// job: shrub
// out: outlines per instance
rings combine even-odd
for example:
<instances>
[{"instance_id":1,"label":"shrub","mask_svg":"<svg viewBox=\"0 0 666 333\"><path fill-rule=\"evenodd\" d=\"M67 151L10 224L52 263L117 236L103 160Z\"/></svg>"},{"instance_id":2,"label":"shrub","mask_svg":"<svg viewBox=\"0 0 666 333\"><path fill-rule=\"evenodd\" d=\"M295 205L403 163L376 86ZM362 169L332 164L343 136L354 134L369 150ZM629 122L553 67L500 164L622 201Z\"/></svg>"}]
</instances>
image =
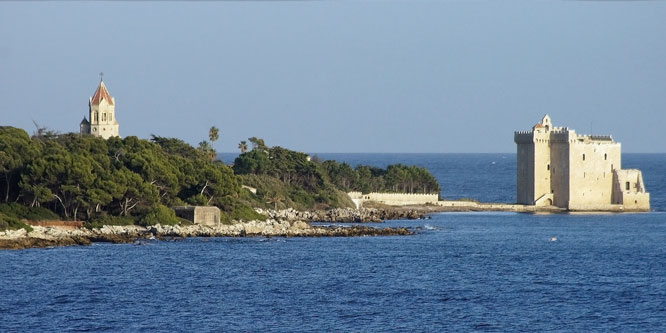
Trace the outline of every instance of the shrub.
<instances>
[{"instance_id":1,"label":"shrub","mask_svg":"<svg viewBox=\"0 0 666 333\"><path fill-rule=\"evenodd\" d=\"M305 208L312 208L315 203L315 198L313 194L309 193L302 189L298 188L290 192L289 198L295 203Z\"/></svg>"},{"instance_id":2,"label":"shrub","mask_svg":"<svg viewBox=\"0 0 666 333\"><path fill-rule=\"evenodd\" d=\"M0 231L11 230L17 230L22 228L29 232L33 231L33 228L15 217L6 215L0 212Z\"/></svg>"},{"instance_id":3,"label":"shrub","mask_svg":"<svg viewBox=\"0 0 666 333\"><path fill-rule=\"evenodd\" d=\"M268 218L261 214L257 213L254 209L250 207L245 205L239 204L235 205L229 219L238 221L242 220L246 221L255 220L259 220L264 221ZM221 221L222 223L222 216Z\"/></svg>"},{"instance_id":4,"label":"shrub","mask_svg":"<svg viewBox=\"0 0 666 333\"><path fill-rule=\"evenodd\" d=\"M145 215L139 219L138 224L144 226L149 226L158 224L165 225L175 225L179 224L180 220L175 214L174 210L163 205L157 204Z\"/></svg>"},{"instance_id":5,"label":"shrub","mask_svg":"<svg viewBox=\"0 0 666 333\"><path fill-rule=\"evenodd\" d=\"M232 220L228 214L226 212L222 211L221 210L220 217L220 222L223 224L230 225L232 224Z\"/></svg>"},{"instance_id":6,"label":"shrub","mask_svg":"<svg viewBox=\"0 0 666 333\"><path fill-rule=\"evenodd\" d=\"M61 218L56 214L50 210L42 207L29 207L16 203L12 203L10 204L0 204L0 212L5 214L7 216L14 217L20 219L25 219L30 221L53 220L57 220Z\"/></svg>"}]
</instances>

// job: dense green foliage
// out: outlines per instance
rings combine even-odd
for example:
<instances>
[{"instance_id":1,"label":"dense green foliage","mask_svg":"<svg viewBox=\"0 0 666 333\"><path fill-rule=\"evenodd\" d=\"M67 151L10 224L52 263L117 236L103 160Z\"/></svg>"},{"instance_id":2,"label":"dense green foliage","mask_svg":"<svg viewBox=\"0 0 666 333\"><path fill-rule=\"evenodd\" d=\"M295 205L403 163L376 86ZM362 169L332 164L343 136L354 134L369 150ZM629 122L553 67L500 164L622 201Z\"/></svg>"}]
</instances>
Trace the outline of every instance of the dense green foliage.
<instances>
[{"instance_id":1,"label":"dense green foliage","mask_svg":"<svg viewBox=\"0 0 666 333\"><path fill-rule=\"evenodd\" d=\"M15 202L27 207L45 207L67 219L94 221L99 216L147 216L140 221L147 221L148 215L162 217L155 207L166 207L185 204L215 205L231 216L246 216L247 208L237 200L241 188L231 168L218 161L210 161L210 151L198 150L180 140L153 136L152 142L134 137L121 138L113 137L107 140L92 136L81 136L73 134L30 138L25 131L10 127L0 127L0 202Z\"/></svg>"},{"instance_id":2,"label":"dense green foliage","mask_svg":"<svg viewBox=\"0 0 666 333\"><path fill-rule=\"evenodd\" d=\"M21 229L22 228L29 232L33 230L31 226L21 221L18 217L6 215L0 212L0 231Z\"/></svg>"},{"instance_id":3,"label":"dense green foliage","mask_svg":"<svg viewBox=\"0 0 666 333\"><path fill-rule=\"evenodd\" d=\"M290 207L298 209L322 209L334 207L352 207L353 204L346 194L329 182L319 163L312 161L307 154L288 150L281 147L267 147L262 139L253 137L249 139L253 146L252 150L242 154L234 161L234 170L237 175L242 175L241 180L243 184L257 189L258 205L275 209L279 208Z\"/></svg>"},{"instance_id":4,"label":"dense green foliage","mask_svg":"<svg viewBox=\"0 0 666 333\"><path fill-rule=\"evenodd\" d=\"M268 148L263 140L252 137L248 140L253 143L253 150L240 154L234 163L234 172L241 177L242 184L255 188L260 201L272 208L293 207L298 209L336 207L350 207L352 203L344 192L353 191L360 191L364 193L375 192L438 193L441 189L435 178L425 168L398 164L389 166L385 169L366 166L360 166L354 169L346 163L339 163L335 161L327 161L321 162L316 159L312 160L306 154L292 151L279 147Z\"/></svg>"},{"instance_id":5,"label":"dense green foliage","mask_svg":"<svg viewBox=\"0 0 666 333\"><path fill-rule=\"evenodd\" d=\"M57 219L61 218L56 214L50 210L42 207L30 207L22 205L17 203L12 203L8 204L2 203L4 204L0 204L0 212L6 215L24 219L31 221L59 220Z\"/></svg>"},{"instance_id":6,"label":"dense green foliage","mask_svg":"<svg viewBox=\"0 0 666 333\"><path fill-rule=\"evenodd\" d=\"M345 191L379 191L419 193L439 192L440 188L434 177L424 168L392 165L385 169L363 166L354 169L346 163L312 160L308 155L278 147L268 147L262 139L254 137L248 139L252 149L243 141L239 146L242 152L232 168L213 158L217 155L211 145L205 140L197 149L178 139L152 136L151 140L142 140L132 136L124 138L113 137L106 140L97 137L72 134L59 135L55 134L30 136L22 129L0 126L0 228L15 228L23 224L20 219L39 220L70 219L87 221L86 226L138 224L142 225L183 223L169 207L180 205L213 205L221 208L221 222L228 223L238 220L266 219L252 207L274 208L319 209L354 206ZM218 140L220 131L213 126L209 132L211 142ZM241 184L256 188L256 195L242 188Z\"/></svg>"},{"instance_id":7,"label":"dense green foliage","mask_svg":"<svg viewBox=\"0 0 666 333\"><path fill-rule=\"evenodd\" d=\"M138 224L143 226L147 226L159 224L166 225L174 225L179 224L180 220L175 214L173 209L171 209L161 204L155 204L150 210L150 211L146 214L139 220Z\"/></svg>"},{"instance_id":8,"label":"dense green foliage","mask_svg":"<svg viewBox=\"0 0 666 333\"><path fill-rule=\"evenodd\" d=\"M30 208L14 203L10 204L0 204L0 231L9 230L14 230L23 228L29 231L33 230L31 226L23 222L22 219L32 220L30 221L49 220L54 218L58 216L48 210L40 208Z\"/></svg>"},{"instance_id":9,"label":"dense green foliage","mask_svg":"<svg viewBox=\"0 0 666 333\"><path fill-rule=\"evenodd\" d=\"M435 177L426 168L415 166L407 166L400 164L390 165L385 169L369 166L361 165L354 169L346 163L338 163L334 161L326 161L321 164L332 183L338 187L346 191L359 191L363 193L380 192L421 193L439 193L441 188Z\"/></svg>"}]
</instances>

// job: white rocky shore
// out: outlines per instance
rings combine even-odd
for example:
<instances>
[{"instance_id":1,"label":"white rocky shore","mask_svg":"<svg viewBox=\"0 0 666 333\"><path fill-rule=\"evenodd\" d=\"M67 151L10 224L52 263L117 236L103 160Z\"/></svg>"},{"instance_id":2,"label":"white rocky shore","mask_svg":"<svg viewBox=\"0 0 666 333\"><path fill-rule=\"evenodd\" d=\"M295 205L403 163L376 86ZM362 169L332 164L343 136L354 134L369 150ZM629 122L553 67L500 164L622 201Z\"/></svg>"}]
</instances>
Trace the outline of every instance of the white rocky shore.
<instances>
[{"instance_id":1,"label":"white rocky shore","mask_svg":"<svg viewBox=\"0 0 666 333\"><path fill-rule=\"evenodd\" d=\"M292 219L286 218L270 218L265 221L258 221L240 222L229 225L222 224L214 226L192 225L181 226L159 225L144 227L132 225L128 226L105 226L101 228L89 229L85 228L69 229L50 227L33 226L33 231L29 232L23 229L0 232L0 249L19 249L35 247L65 246L72 245L88 245L94 242L103 242L124 243L133 242L139 239L166 238L205 237L235 237L256 236L273 237L277 236L286 237L338 237L392 235L408 235L412 233L405 228L377 228L361 226L313 226L296 218ZM274 215L287 214L291 213L278 213Z\"/></svg>"},{"instance_id":2,"label":"white rocky shore","mask_svg":"<svg viewBox=\"0 0 666 333\"><path fill-rule=\"evenodd\" d=\"M366 222L382 222L386 220L409 219L421 219L426 217L426 213L420 206L419 209L398 207L390 208L340 208L318 211L299 211L291 208L282 210L269 210L255 209L259 213L265 215L272 219L291 221L305 221L312 222L316 221L323 222L353 222L357 223Z\"/></svg>"}]
</instances>

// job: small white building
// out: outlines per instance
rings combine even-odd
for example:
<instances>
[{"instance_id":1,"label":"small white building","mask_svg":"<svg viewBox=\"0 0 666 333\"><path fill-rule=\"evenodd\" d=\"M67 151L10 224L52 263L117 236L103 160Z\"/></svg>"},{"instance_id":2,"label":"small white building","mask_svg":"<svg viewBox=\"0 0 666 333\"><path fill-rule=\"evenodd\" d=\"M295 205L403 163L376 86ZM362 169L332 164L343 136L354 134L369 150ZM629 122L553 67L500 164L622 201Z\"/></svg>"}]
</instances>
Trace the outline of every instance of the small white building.
<instances>
[{"instance_id":1,"label":"small white building","mask_svg":"<svg viewBox=\"0 0 666 333\"><path fill-rule=\"evenodd\" d=\"M192 222L195 224L202 225L212 226L220 224L221 218L221 213L220 209L214 206L175 206L173 208L177 217L183 218Z\"/></svg>"}]
</instances>

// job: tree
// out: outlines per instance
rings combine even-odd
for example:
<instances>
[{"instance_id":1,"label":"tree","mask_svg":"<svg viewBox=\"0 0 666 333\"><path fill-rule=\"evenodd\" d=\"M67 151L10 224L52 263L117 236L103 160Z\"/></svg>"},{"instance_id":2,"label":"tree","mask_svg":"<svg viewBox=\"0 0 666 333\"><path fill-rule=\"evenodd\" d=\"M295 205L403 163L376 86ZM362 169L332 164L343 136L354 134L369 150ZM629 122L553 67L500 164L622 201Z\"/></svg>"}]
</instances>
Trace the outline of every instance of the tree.
<instances>
[{"instance_id":1,"label":"tree","mask_svg":"<svg viewBox=\"0 0 666 333\"><path fill-rule=\"evenodd\" d=\"M269 204L273 204L274 206L274 210L276 210L278 209L278 205L282 203L283 201L283 199L281 195L275 192L271 192L266 194L266 196L268 200L267 203Z\"/></svg>"},{"instance_id":2,"label":"tree","mask_svg":"<svg viewBox=\"0 0 666 333\"><path fill-rule=\"evenodd\" d=\"M196 149L182 140L174 138L168 138L157 136L151 133L151 141L155 143L161 147L167 154L172 155L178 155L190 159L194 159L198 158L198 153Z\"/></svg>"},{"instance_id":3,"label":"tree","mask_svg":"<svg viewBox=\"0 0 666 333\"><path fill-rule=\"evenodd\" d=\"M241 141L238 146L239 150L240 148L241 154L242 154L246 153L248 149L248 145L246 141Z\"/></svg>"},{"instance_id":4,"label":"tree","mask_svg":"<svg viewBox=\"0 0 666 333\"><path fill-rule=\"evenodd\" d=\"M4 201L7 202L13 201L18 199L20 188L19 190L18 184L20 180L20 175L26 164L39 155L41 146L37 143L32 141L28 135L24 130L12 127L0 127L0 189L4 189Z\"/></svg>"},{"instance_id":5,"label":"tree","mask_svg":"<svg viewBox=\"0 0 666 333\"><path fill-rule=\"evenodd\" d=\"M212 126L209 131L209 138L211 142L214 142L218 140L219 138L219 130L217 127L213 126Z\"/></svg>"},{"instance_id":6,"label":"tree","mask_svg":"<svg viewBox=\"0 0 666 333\"><path fill-rule=\"evenodd\" d=\"M266 150L267 149L267 145L266 147L264 140L256 137L252 137L248 139L252 145L253 146L253 150L258 149L262 150Z\"/></svg>"},{"instance_id":7,"label":"tree","mask_svg":"<svg viewBox=\"0 0 666 333\"><path fill-rule=\"evenodd\" d=\"M266 174L270 168L271 162L269 159L267 154L263 151L253 150L237 157L234 162L233 169L236 174Z\"/></svg>"},{"instance_id":8,"label":"tree","mask_svg":"<svg viewBox=\"0 0 666 333\"><path fill-rule=\"evenodd\" d=\"M209 143L210 142L203 140L205 141L200 142L198 146L198 149L200 153L211 161L213 161L214 160L216 156L216 152L213 148Z\"/></svg>"}]
</instances>

